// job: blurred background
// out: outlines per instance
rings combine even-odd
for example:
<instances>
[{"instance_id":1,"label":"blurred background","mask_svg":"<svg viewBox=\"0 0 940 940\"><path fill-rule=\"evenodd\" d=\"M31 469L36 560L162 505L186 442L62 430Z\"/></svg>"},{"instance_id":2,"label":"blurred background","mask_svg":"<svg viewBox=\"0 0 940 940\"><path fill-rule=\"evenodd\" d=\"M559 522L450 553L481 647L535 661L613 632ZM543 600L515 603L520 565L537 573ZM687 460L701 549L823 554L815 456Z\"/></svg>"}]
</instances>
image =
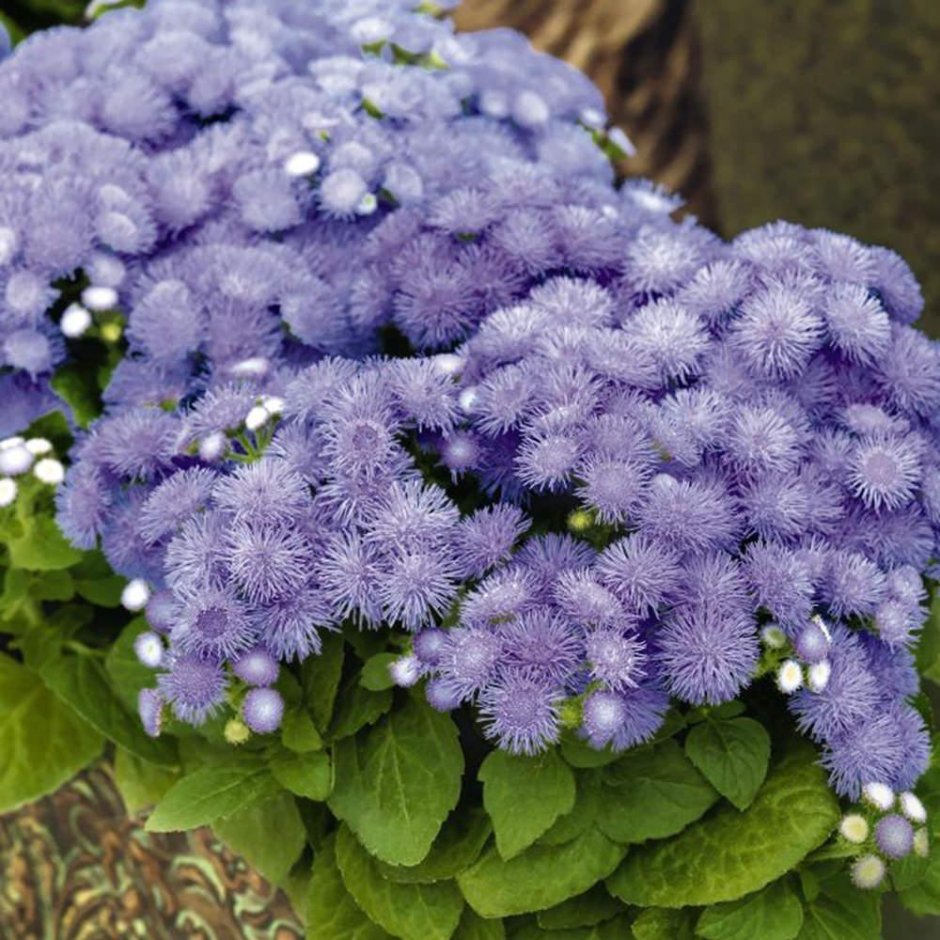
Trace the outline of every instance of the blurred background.
<instances>
[{"instance_id":1,"label":"blurred background","mask_svg":"<svg viewBox=\"0 0 940 940\"><path fill-rule=\"evenodd\" d=\"M801 0L798 4L766 0L466 0L455 18L463 30L508 25L526 31L535 44L587 72L604 91L613 120L627 131L639 151L620 170L653 178L686 196L687 210L726 236L780 218L850 233L866 242L890 246L904 255L923 284L927 304L921 327L940 338L940 3L935 0ZM117 937L294 938L303 935L286 899L206 834L153 837L128 818L103 769L81 777L54 797L0 821L0 939ZM37 28L81 20L85 5L67 0L0 0L0 16L16 39ZM940 920L915 920L889 904L884 935L889 940L940 939Z\"/></svg>"}]
</instances>

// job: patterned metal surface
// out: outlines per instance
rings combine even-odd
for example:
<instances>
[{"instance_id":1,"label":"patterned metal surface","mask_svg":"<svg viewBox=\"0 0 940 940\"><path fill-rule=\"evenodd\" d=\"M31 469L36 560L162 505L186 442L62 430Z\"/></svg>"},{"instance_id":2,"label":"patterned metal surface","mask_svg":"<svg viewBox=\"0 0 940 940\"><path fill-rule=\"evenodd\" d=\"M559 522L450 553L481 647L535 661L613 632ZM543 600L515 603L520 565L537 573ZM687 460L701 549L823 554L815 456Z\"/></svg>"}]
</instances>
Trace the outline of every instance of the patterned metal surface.
<instances>
[{"instance_id":1,"label":"patterned metal surface","mask_svg":"<svg viewBox=\"0 0 940 940\"><path fill-rule=\"evenodd\" d=\"M304 931L284 896L213 838L209 830L163 835L147 834L139 820L128 816L108 774L99 767L79 776L53 796L0 819L0 940L114 940L120 938L219 940L301 940Z\"/></svg>"}]
</instances>

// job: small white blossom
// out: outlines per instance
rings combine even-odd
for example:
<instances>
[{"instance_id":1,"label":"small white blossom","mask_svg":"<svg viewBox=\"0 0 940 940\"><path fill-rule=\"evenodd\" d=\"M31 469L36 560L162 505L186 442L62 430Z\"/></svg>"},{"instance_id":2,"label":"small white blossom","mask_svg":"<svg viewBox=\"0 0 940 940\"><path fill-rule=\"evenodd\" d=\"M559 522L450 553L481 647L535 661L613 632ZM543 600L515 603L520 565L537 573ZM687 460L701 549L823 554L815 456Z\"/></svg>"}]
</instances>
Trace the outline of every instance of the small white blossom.
<instances>
[{"instance_id":1,"label":"small white blossom","mask_svg":"<svg viewBox=\"0 0 940 940\"><path fill-rule=\"evenodd\" d=\"M283 398L276 396L266 396L262 397L261 405L272 416L280 415L283 411L285 406L285 402Z\"/></svg>"},{"instance_id":2,"label":"small white blossom","mask_svg":"<svg viewBox=\"0 0 940 940\"><path fill-rule=\"evenodd\" d=\"M376 210L378 206L378 202L376 196L372 193L366 193L362 198L356 207L356 214L363 216L367 216L373 214Z\"/></svg>"},{"instance_id":3,"label":"small white blossom","mask_svg":"<svg viewBox=\"0 0 940 940\"><path fill-rule=\"evenodd\" d=\"M252 431L256 431L263 427L270 419L271 415L262 405L256 405L250 409L245 419L245 426Z\"/></svg>"},{"instance_id":4,"label":"small white blossom","mask_svg":"<svg viewBox=\"0 0 940 940\"><path fill-rule=\"evenodd\" d=\"M905 791L900 794L899 799L900 807L903 814L909 819L914 822L921 823L925 822L927 818L927 811L922 801L913 793L909 791Z\"/></svg>"},{"instance_id":5,"label":"small white blossom","mask_svg":"<svg viewBox=\"0 0 940 940\"><path fill-rule=\"evenodd\" d=\"M872 889L881 884L886 871L884 862L876 855L869 854L860 857L853 864L851 868L851 878L856 887L863 889Z\"/></svg>"},{"instance_id":6,"label":"small white blossom","mask_svg":"<svg viewBox=\"0 0 940 940\"><path fill-rule=\"evenodd\" d=\"M391 663L389 667L390 674L394 682L400 687L410 687L415 685L419 679L421 674L420 664L416 656L411 655L400 658Z\"/></svg>"},{"instance_id":7,"label":"small white blossom","mask_svg":"<svg viewBox=\"0 0 940 940\"><path fill-rule=\"evenodd\" d=\"M889 786L883 783L876 782L872 782L863 786L862 794L865 800L878 809L886 812L894 806L895 800L895 793Z\"/></svg>"},{"instance_id":8,"label":"small white blossom","mask_svg":"<svg viewBox=\"0 0 940 940\"><path fill-rule=\"evenodd\" d=\"M61 332L68 338L79 338L91 327L93 320L91 313L84 307L74 302L64 312L59 324Z\"/></svg>"},{"instance_id":9,"label":"small white blossom","mask_svg":"<svg viewBox=\"0 0 940 940\"><path fill-rule=\"evenodd\" d=\"M781 628L772 624L765 627L761 632L761 639L765 646L772 649L782 649L786 644L786 637Z\"/></svg>"},{"instance_id":10,"label":"small white blossom","mask_svg":"<svg viewBox=\"0 0 940 940\"><path fill-rule=\"evenodd\" d=\"M150 598L150 590L147 584L143 579L138 578L130 581L124 588L121 595L121 602L123 607L129 611L133 612L137 612L144 609Z\"/></svg>"},{"instance_id":11,"label":"small white blossom","mask_svg":"<svg viewBox=\"0 0 940 940\"><path fill-rule=\"evenodd\" d=\"M25 439L20 436L13 436L3 439L0 443L0 451L6 450L11 448L20 446L25 444Z\"/></svg>"},{"instance_id":12,"label":"small white blossom","mask_svg":"<svg viewBox=\"0 0 940 940\"><path fill-rule=\"evenodd\" d=\"M810 666L808 673L808 684L811 690L818 693L822 691L827 687L831 674L831 665L828 660L823 660Z\"/></svg>"},{"instance_id":13,"label":"small white blossom","mask_svg":"<svg viewBox=\"0 0 940 940\"><path fill-rule=\"evenodd\" d=\"M801 666L796 660L788 659L779 667L776 679L777 685L781 692L787 694L791 694L803 686L803 671Z\"/></svg>"},{"instance_id":14,"label":"small white blossom","mask_svg":"<svg viewBox=\"0 0 940 940\"><path fill-rule=\"evenodd\" d=\"M25 442L25 446L33 455L38 456L50 453L53 449L52 443L43 438L31 438Z\"/></svg>"},{"instance_id":15,"label":"small white blossom","mask_svg":"<svg viewBox=\"0 0 940 940\"><path fill-rule=\"evenodd\" d=\"M268 359L263 357L253 357L239 362L232 366L229 371L234 375L239 376L264 376L269 371L270 363Z\"/></svg>"},{"instance_id":16,"label":"small white blossom","mask_svg":"<svg viewBox=\"0 0 940 940\"><path fill-rule=\"evenodd\" d=\"M446 353L433 356L433 362L435 369L443 375L454 376L460 374L465 366L465 360L458 355L451 353Z\"/></svg>"},{"instance_id":17,"label":"small white blossom","mask_svg":"<svg viewBox=\"0 0 940 940\"><path fill-rule=\"evenodd\" d=\"M839 830L842 836L849 842L855 844L861 844L868 838L870 826L864 817L859 814L849 814L844 817L840 823Z\"/></svg>"},{"instance_id":18,"label":"small white blossom","mask_svg":"<svg viewBox=\"0 0 940 940\"><path fill-rule=\"evenodd\" d=\"M227 440L224 434L220 432L215 432L206 437L199 445L199 455L201 459L207 462L213 462L219 459L225 450L227 445Z\"/></svg>"},{"instance_id":19,"label":"small white blossom","mask_svg":"<svg viewBox=\"0 0 940 940\"><path fill-rule=\"evenodd\" d=\"M919 857L926 858L929 854L929 837L926 828L920 828L914 833L913 846L914 853Z\"/></svg>"},{"instance_id":20,"label":"small white blossom","mask_svg":"<svg viewBox=\"0 0 940 940\"><path fill-rule=\"evenodd\" d=\"M296 177L304 177L312 175L317 172L321 164L321 160L317 154L311 151L300 151L293 154L286 159L283 165L285 171L289 176Z\"/></svg>"},{"instance_id":21,"label":"small white blossom","mask_svg":"<svg viewBox=\"0 0 940 940\"><path fill-rule=\"evenodd\" d=\"M460 408L466 413L472 413L478 398L478 390L474 387L470 387L464 389L460 394L458 401Z\"/></svg>"},{"instance_id":22,"label":"small white blossom","mask_svg":"<svg viewBox=\"0 0 940 940\"><path fill-rule=\"evenodd\" d=\"M162 639L158 634L152 631L147 631L137 636L134 642L134 650L140 662L147 667L155 669L161 666L164 656L164 648Z\"/></svg>"},{"instance_id":23,"label":"small white blossom","mask_svg":"<svg viewBox=\"0 0 940 940\"><path fill-rule=\"evenodd\" d=\"M0 479L0 508L4 508L10 506L16 499L18 489L16 482L12 479L6 477Z\"/></svg>"},{"instance_id":24,"label":"small white blossom","mask_svg":"<svg viewBox=\"0 0 940 940\"><path fill-rule=\"evenodd\" d=\"M59 460L52 458L44 458L37 462L33 469L34 476L42 482L54 486L61 484L64 479L65 471L63 464Z\"/></svg>"},{"instance_id":25,"label":"small white blossom","mask_svg":"<svg viewBox=\"0 0 940 940\"><path fill-rule=\"evenodd\" d=\"M631 140L621 128L615 127L609 130L608 135L609 140L619 149L624 152L627 156L632 157L636 155L637 151Z\"/></svg>"},{"instance_id":26,"label":"small white blossom","mask_svg":"<svg viewBox=\"0 0 940 940\"><path fill-rule=\"evenodd\" d=\"M104 311L114 309L118 303L118 293L113 287L103 286L89 286L82 291L81 297L83 305L91 311Z\"/></svg>"},{"instance_id":27,"label":"small white blossom","mask_svg":"<svg viewBox=\"0 0 940 940\"><path fill-rule=\"evenodd\" d=\"M16 476L27 472L31 467L34 461L34 455L26 448L25 444L18 444L0 450L0 474L7 476Z\"/></svg>"}]
</instances>

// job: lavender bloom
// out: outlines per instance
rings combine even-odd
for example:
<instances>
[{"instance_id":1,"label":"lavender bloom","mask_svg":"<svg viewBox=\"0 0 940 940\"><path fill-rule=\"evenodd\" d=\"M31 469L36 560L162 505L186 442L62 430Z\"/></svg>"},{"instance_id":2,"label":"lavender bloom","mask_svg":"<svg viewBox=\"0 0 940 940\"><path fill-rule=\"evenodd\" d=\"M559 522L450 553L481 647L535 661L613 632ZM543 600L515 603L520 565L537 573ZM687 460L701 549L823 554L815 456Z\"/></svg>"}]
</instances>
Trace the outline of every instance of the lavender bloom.
<instances>
[{"instance_id":1,"label":"lavender bloom","mask_svg":"<svg viewBox=\"0 0 940 940\"><path fill-rule=\"evenodd\" d=\"M257 733L270 733L278 729L281 723L284 711L284 700L276 690L269 688L254 688L248 692L242 705L242 713L246 723L251 730Z\"/></svg>"},{"instance_id":2,"label":"lavender bloom","mask_svg":"<svg viewBox=\"0 0 940 940\"><path fill-rule=\"evenodd\" d=\"M223 702L227 685L224 673L220 666L212 662L189 656L176 657L168 672L158 675L158 688L170 704L176 717L185 722L199 724L216 711Z\"/></svg>"},{"instance_id":3,"label":"lavender bloom","mask_svg":"<svg viewBox=\"0 0 940 940\"><path fill-rule=\"evenodd\" d=\"M533 755L559 739L558 709L562 696L553 686L533 677L524 671L507 671L481 695L479 709L485 733L509 753Z\"/></svg>"}]
</instances>

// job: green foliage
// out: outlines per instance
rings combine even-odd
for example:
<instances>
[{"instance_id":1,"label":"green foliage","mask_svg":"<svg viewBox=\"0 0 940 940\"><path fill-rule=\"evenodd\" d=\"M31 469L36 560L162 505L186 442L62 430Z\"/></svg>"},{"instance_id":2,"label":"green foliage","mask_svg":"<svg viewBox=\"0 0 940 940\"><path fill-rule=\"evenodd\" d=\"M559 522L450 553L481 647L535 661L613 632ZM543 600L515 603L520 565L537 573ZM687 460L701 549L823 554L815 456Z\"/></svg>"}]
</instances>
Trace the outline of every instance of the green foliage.
<instances>
[{"instance_id":1,"label":"green foliage","mask_svg":"<svg viewBox=\"0 0 940 940\"><path fill-rule=\"evenodd\" d=\"M457 740L457 729L450 717L435 711L418 697L410 697L405 704L363 735L343 739L337 743L334 752L335 779L330 806L335 815L347 823L370 853L392 865L415 865L425 858L446 817L456 804L460 793L464 763L463 752Z\"/></svg>"},{"instance_id":2,"label":"green foliage","mask_svg":"<svg viewBox=\"0 0 940 940\"><path fill-rule=\"evenodd\" d=\"M15 567L28 571L51 571L69 568L82 560L82 553L71 546L61 533L53 518L46 515L23 516L20 520L21 526L19 534L9 539L8 544L11 562Z\"/></svg>"},{"instance_id":3,"label":"green foliage","mask_svg":"<svg viewBox=\"0 0 940 940\"><path fill-rule=\"evenodd\" d=\"M158 832L184 830L215 822L220 818L236 813L258 800L276 795L278 786L261 761L247 759L225 764L208 764L187 774L174 784L160 801L147 821L147 831Z\"/></svg>"},{"instance_id":4,"label":"green foliage","mask_svg":"<svg viewBox=\"0 0 940 940\"><path fill-rule=\"evenodd\" d=\"M319 655L307 658L303 663L300 670L304 701L311 713L316 726L321 733L325 735L331 721L344 663L344 642L342 634L334 633L324 637L322 649Z\"/></svg>"},{"instance_id":5,"label":"green foliage","mask_svg":"<svg viewBox=\"0 0 940 940\"><path fill-rule=\"evenodd\" d=\"M587 892L538 913L537 917L538 925L547 930L557 930L595 925L611 918L624 910L623 905L611 896L601 884L597 884Z\"/></svg>"},{"instance_id":6,"label":"green foliage","mask_svg":"<svg viewBox=\"0 0 940 940\"><path fill-rule=\"evenodd\" d=\"M42 680L59 698L105 737L143 759L155 764L171 767L177 763L176 751L172 741L166 738L153 739L145 734L138 717L128 710L112 689L103 666L97 658L89 654L76 655L67 653L46 663L41 672Z\"/></svg>"},{"instance_id":7,"label":"green foliage","mask_svg":"<svg viewBox=\"0 0 940 940\"><path fill-rule=\"evenodd\" d=\"M689 910L660 908L645 909L636 917L631 926L631 932L635 940L693 940L695 935L693 914Z\"/></svg>"},{"instance_id":8,"label":"green foliage","mask_svg":"<svg viewBox=\"0 0 940 940\"><path fill-rule=\"evenodd\" d=\"M214 832L236 852L242 855L266 878L276 884L282 884L303 851L306 841L303 824L295 801L288 793L280 792L273 796L257 800L213 823Z\"/></svg>"},{"instance_id":9,"label":"green foliage","mask_svg":"<svg viewBox=\"0 0 940 940\"><path fill-rule=\"evenodd\" d=\"M37 675L0 652L0 794L0 812L8 811L40 797L61 785L100 754L103 742L101 735L48 689Z\"/></svg>"},{"instance_id":10,"label":"green foliage","mask_svg":"<svg viewBox=\"0 0 940 940\"><path fill-rule=\"evenodd\" d=\"M714 905L703 912L696 926L696 933L707 940L751 940L758 937L762 940L793 940L800 932L803 922L803 907L789 879L782 879L755 893L737 900Z\"/></svg>"},{"instance_id":11,"label":"green foliage","mask_svg":"<svg viewBox=\"0 0 940 940\"><path fill-rule=\"evenodd\" d=\"M281 740L285 747L298 753L305 753L322 749L323 741L321 736L309 714L305 711L290 711L285 714L281 728Z\"/></svg>"},{"instance_id":12,"label":"green foliage","mask_svg":"<svg viewBox=\"0 0 940 940\"><path fill-rule=\"evenodd\" d=\"M336 863L335 838L331 835L323 844L314 857L313 872L308 891L306 907L307 940L385 940L391 935L371 921L358 906L346 888Z\"/></svg>"},{"instance_id":13,"label":"green foliage","mask_svg":"<svg viewBox=\"0 0 940 940\"><path fill-rule=\"evenodd\" d=\"M431 884L408 884L392 882L383 878L371 856L359 843L348 827L342 826L336 835L336 856L345 886L357 904L371 920L395 936L408 940L448 940L458 926L464 902L454 881L444 881Z\"/></svg>"},{"instance_id":14,"label":"green foliage","mask_svg":"<svg viewBox=\"0 0 940 940\"><path fill-rule=\"evenodd\" d=\"M392 688L395 684L390 673L389 668L396 660L400 658L398 654L384 652L370 657L363 667L360 678L360 684L366 689L376 692Z\"/></svg>"},{"instance_id":15,"label":"green foliage","mask_svg":"<svg viewBox=\"0 0 940 940\"><path fill-rule=\"evenodd\" d=\"M503 859L510 859L531 845L552 826L558 817L570 812L574 806L576 790L574 773L555 751L551 750L537 757L514 756L495 749L484 760L478 775L483 784L483 804L493 823L497 850Z\"/></svg>"},{"instance_id":16,"label":"green foliage","mask_svg":"<svg viewBox=\"0 0 940 940\"><path fill-rule=\"evenodd\" d=\"M724 720L709 718L692 728L685 741L685 753L715 789L742 811L750 805L766 776L770 755L770 737L762 724L750 718L738 717Z\"/></svg>"},{"instance_id":17,"label":"green foliage","mask_svg":"<svg viewBox=\"0 0 940 940\"><path fill-rule=\"evenodd\" d=\"M330 758L326 753L319 751L304 753L292 753L288 751L282 751L272 756L270 764L271 773L278 782L293 794L317 801L324 801L329 797L332 786L332 768Z\"/></svg>"},{"instance_id":18,"label":"green foliage","mask_svg":"<svg viewBox=\"0 0 940 940\"><path fill-rule=\"evenodd\" d=\"M128 812L135 814L156 804L179 777L179 772L147 762L121 747L116 747L112 775Z\"/></svg>"},{"instance_id":19,"label":"green foliage","mask_svg":"<svg viewBox=\"0 0 940 940\"><path fill-rule=\"evenodd\" d=\"M679 907L735 900L757 890L787 873L830 835L839 818L839 805L827 786L825 774L816 763L812 746L795 738L771 771L749 809L743 812L724 805L671 840L651 843L634 851L608 882L609 889L624 902L644 906Z\"/></svg>"},{"instance_id":20,"label":"green foliage","mask_svg":"<svg viewBox=\"0 0 940 940\"><path fill-rule=\"evenodd\" d=\"M378 869L384 878L398 883L431 883L452 878L470 866L479 856L492 831L488 816L481 808L472 806L460 806L449 817L426 857L415 866L394 866L377 860Z\"/></svg>"},{"instance_id":21,"label":"green foliage","mask_svg":"<svg viewBox=\"0 0 940 940\"><path fill-rule=\"evenodd\" d=\"M880 897L877 893L858 891L843 873L823 884L821 892L812 902L806 905L802 928L797 936L797 940L878 940L882 937L881 924Z\"/></svg>"},{"instance_id":22,"label":"green foliage","mask_svg":"<svg viewBox=\"0 0 940 940\"><path fill-rule=\"evenodd\" d=\"M494 846L486 850L473 866L458 876L457 881L468 903L483 917L501 917L539 911L581 894L612 873L623 857L626 850L610 840L593 827L567 844L556 846L534 846L508 861L502 859Z\"/></svg>"},{"instance_id":23,"label":"green foliage","mask_svg":"<svg viewBox=\"0 0 940 940\"><path fill-rule=\"evenodd\" d=\"M679 832L706 812L718 800L718 793L684 755L678 744L667 739L654 747L630 752L603 771L605 784L600 792L597 825L609 838L622 843L634 843L652 839L662 839Z\"/></svg>"}]
</instances>

